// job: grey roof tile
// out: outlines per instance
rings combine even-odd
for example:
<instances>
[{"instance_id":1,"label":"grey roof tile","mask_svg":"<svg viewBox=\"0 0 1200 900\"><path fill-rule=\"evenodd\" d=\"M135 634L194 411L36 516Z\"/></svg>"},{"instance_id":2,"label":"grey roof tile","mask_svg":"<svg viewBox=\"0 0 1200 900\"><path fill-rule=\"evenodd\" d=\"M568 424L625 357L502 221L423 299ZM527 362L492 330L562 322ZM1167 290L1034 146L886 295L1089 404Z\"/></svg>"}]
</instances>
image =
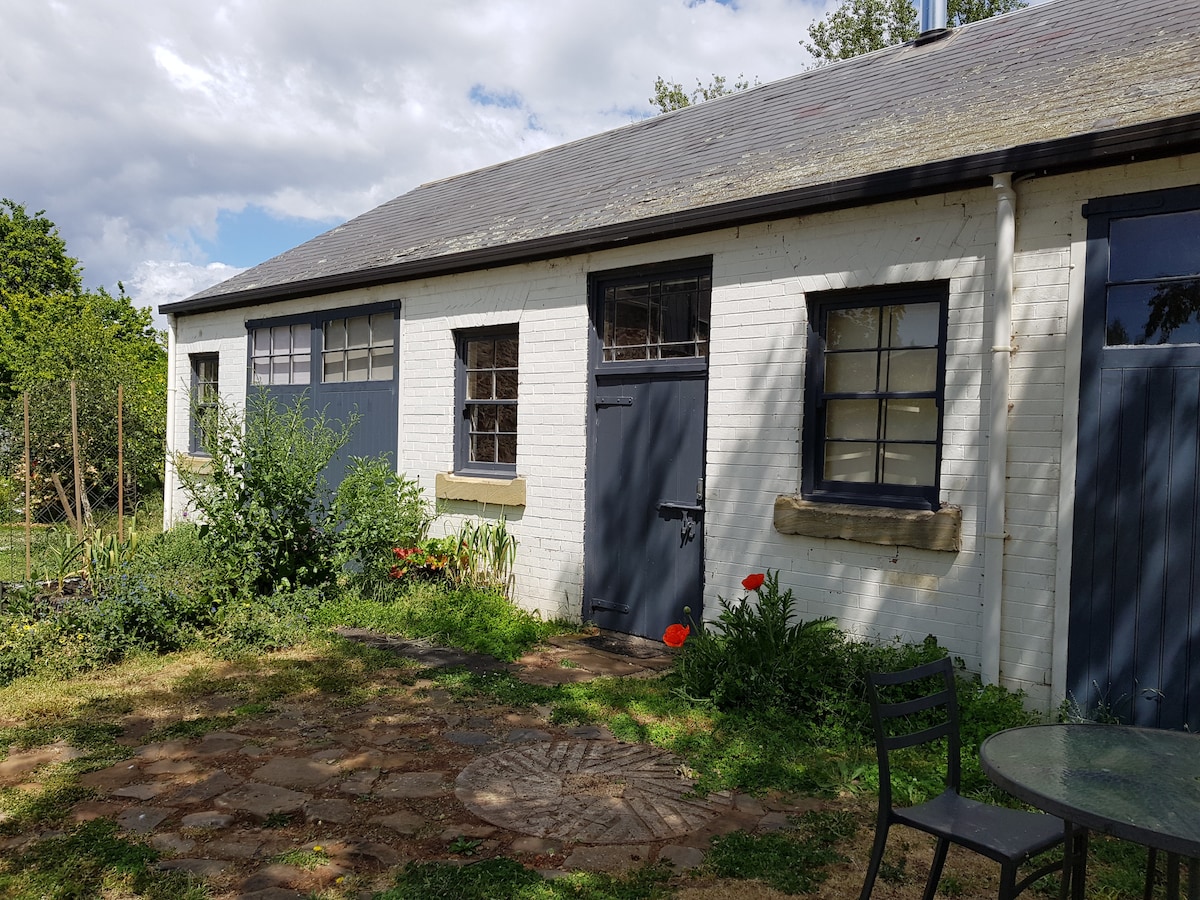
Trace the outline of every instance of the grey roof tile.
<instances>
[{"instance_id":1,"label":"grey roof tile","mask_svg":"<svg viewBox=\"0 0 1200 900\"><path fill-rule=\"evenodd\" d=\"M496 165L424 185L166 310L180 312L208 307L214 301L305 293L308 285L387 272L407 264L448 265L457 255L489 250L517 253L539 241L673 219L715 207L993 152L1200 113L1200 0L1056 0L961 28L939 41L889 48Z\"/></svg>"}]
</instances>

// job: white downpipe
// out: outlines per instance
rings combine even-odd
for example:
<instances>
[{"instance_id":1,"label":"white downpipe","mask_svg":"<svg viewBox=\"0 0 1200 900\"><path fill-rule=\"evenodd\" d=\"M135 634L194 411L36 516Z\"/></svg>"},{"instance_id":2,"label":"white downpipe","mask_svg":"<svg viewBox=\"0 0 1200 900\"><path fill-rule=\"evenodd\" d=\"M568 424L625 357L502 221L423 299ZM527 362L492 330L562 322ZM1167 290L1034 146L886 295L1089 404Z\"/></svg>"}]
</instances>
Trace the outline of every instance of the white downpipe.
<instances>
[{"instance_id":1,"label":"white downpipe","mask_svg":"<svg viewBox=\"0 0 1200 900\"><path fill-rule=\"evenodd\" d=\"M990 434L987 468L983 594L983 624L981 655L981 676L984 684L998 684L1000 679L1001 633L1005 552L1006 490L1008 439L1009 371L1011 353L1011 313L1015 243L1016 197L1010 173L993 175L993 186L996 192L996 241L992 320Z\"/></svg>"},{"instance_id":2,"label":"white downpipe","mask_svg":"<svg viewBox=\"0 0 1200 900\"><path fill-rule=\"evenodd\" d=\"M164 482L163 529L167 529L174 523L174 500L177 478L172 458L175 450L176 406L176 370L175 366L177 353L176 326L176 318L171 314L168 318L167 336L168 340L166 415L167 422Z\"/></svg>"}]
</instances>

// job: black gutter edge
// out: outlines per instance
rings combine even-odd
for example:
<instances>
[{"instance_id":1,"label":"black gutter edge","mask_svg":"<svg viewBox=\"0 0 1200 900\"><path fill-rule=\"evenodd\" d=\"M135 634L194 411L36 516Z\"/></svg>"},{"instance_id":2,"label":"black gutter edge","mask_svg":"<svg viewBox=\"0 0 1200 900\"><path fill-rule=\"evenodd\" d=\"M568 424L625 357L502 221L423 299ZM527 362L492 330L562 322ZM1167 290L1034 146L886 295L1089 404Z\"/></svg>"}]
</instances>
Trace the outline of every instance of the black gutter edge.
<instances>
[{"instance_id":1,"label":"black gutter edge","mask_svg":"<svg viewBox=\"0 0 1200 900\"><path fill-rule=\"evenodd\" d=\"M992 175L1004 172L1041 175L1056 174L1098 166L1153 159L1200 149L1200 113L1106 131L1035 143L859 177L577 232L351 272L162 305L159 312L169 315L196 314L425 278L597 251L763 221L906 198L934 192L990 185Z\"/></svg>"}]
</instances>

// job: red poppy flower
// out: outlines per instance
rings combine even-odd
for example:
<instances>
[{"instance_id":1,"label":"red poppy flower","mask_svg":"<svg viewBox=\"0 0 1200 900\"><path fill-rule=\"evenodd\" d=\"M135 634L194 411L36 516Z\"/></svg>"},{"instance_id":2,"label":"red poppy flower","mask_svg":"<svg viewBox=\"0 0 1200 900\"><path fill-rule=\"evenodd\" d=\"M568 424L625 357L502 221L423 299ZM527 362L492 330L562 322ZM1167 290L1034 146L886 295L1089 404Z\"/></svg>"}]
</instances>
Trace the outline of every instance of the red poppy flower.
<instances>
[{"instance_id":1,"label":"red poppy flower","mask_svg":"<svg viewBox=\"0 0 1200 900\"><path fill-rule=\"evenodd\" d=\"M666 630L663 636L663 642L668 646L674 648L678 648L682 646L690 633L690 626L685 626L678 624L672 624Z\"/></svg>"},{"instance_id":2,"label":"red poppy flower","mask_svg":"<svg viewBox=\"0 0 1200 900\"><path fill-rule=\"evenodd\" d=\"M765 578L764 573L757 573L747 576L742 582L743 588L748 591L756 591L763 585Z\"/></svg>"}]
</instances>

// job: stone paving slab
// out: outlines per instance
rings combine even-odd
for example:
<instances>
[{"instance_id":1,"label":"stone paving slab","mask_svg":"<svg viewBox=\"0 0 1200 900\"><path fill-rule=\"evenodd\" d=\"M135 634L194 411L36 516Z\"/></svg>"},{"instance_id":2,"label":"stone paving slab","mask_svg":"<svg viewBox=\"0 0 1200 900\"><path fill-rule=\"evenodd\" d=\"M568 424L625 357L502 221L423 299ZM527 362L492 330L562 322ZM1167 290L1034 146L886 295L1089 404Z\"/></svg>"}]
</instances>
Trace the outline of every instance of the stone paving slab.
<instances>
[{"instance_id":1,"label":"stone paving slab","mask_svg":"<svg viewBox=\"0 0 1200 900\"><path fill-rule=\"evenodd\" d=\"M219 808L247 813L256 819L265 820L273 815L292 813L300 811L304 803L312 799L311 795L272 785L250 783L214 798L214 805Z\"/></svg>"},{"instance_id":2,"label":"stone paving slab","mask_svg":"<svg viewBox=\"0 0 1200 900\"><path fill-rule=\"evenodd\" d=\"M65 742L61 741L42 747L23 751L11 750L5 759L0 762L0 785L16 783L24 776L45 765L67 761L84 756L85 752L72 747Z\"/></svg>"}]
</instances>

